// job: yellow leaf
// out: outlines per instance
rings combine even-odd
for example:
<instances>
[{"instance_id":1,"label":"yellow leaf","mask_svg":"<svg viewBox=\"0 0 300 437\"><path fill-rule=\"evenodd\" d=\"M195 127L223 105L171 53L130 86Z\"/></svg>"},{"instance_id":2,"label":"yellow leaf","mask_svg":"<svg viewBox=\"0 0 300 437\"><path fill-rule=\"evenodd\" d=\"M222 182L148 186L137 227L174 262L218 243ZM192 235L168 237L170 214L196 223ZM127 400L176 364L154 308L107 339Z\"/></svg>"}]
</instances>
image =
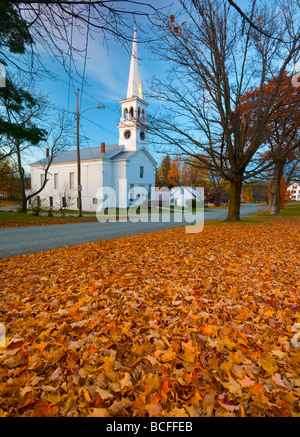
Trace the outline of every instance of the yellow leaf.
<instances>
[{"instance_id":1,"label":"yellow leaf","mask_svg":"<svg viewBox=\"0 0 300 437\"><path fill-rule=\"evenodd\" d=\"M271 317L274 313L274 311L272 310L268 310L264 312L264 316L269 317Z\"/></svg>"},{"instance_id":2,"label":"yellow leaf","mask_svg":"<svg viewBox=\"0 0 300 437\"><path fill-rule=\"evenodd\" d=\"M189 416L184 408L176 408L178 407L174 408L169 412L164 414L162 412L162 416L167 417L189 417Z\"/></svg>"},{"instance_id":3,"label":"yellow leaf","mask_svg":"<svg viewBox=\"0 0 300 437\"><path fill-rule=\"evenodd\" d=\"M276 372L277 368L277 367L273 365L270 361L267 361L262 359L260 362L262 367L265 371L271 375L272 375Z\"/></svg>"},{"instance_id":4,"label":"yellow leaf","mask_svg":"<svg viewBox=\"0 0 300 437\"><path fill-rule=\"evenodd\" d=\"M232 362L228 361L224 361L220 366L220 368L224 370L228 377L230 376L230 371L232 367Z\"/></svg>"},{"instance_id":5,"label":"yellow leaf","mask_svg":"<svg viewBox=\"0 0 300 437\"><path fill-rule=\"evenodd\" d=\"M192 342L191 341L188 343L182 343L182 347L184 351L183 359L188 362L194 362L196 357L197 351L196 353L196 348L192 346Z\"/></svg>"},{"instance_id":6,"label":"yellow leaf","mask_svg":"<svg viewBox=\"0 0 300 437\"><path fill-rule=\"evenodd\" d=\"M90 395L88 391L85 387L81 387L78 391L78 395L84 394L83 395L83 396L86 402L89 403L91 399Z\"/></svg>"},{"instance_id":7,"label":"yellow leaf","mask_svg":"<svg viewBox=\"0 0 300 437\"><path fill-rule=\"evenodd\" d=\"M174 356L175 355L171 352L167 352L165 353L161 356L161 360L164 362L167 362L173 360Z\"/></svg>"},{"instance_id":8,"label":"yellow leaf","mask_svg":"<svg viewBox=\"0 0 300 437\"><path fill-rule=\"evenodd\" d=\"M155 365L157 361L157 359L155 357L148 355L146 357L150 362L152 365Z\"/></svg>"},{"instance_id":9,"label":"yellow leaf","mask_svg":"<svg viewBox=\"0 0 300 437\"><path fill-rule=\"evenodd\" d=\"M125 388L123 387L128 387L132 386L132 383L131 378L129 373L125 372L124 378L119 381L121 385L121 389Z\"/></svg>"},{"instance_id":10,"label":"yellow leaf","mask_svg":"<svg viewBox=\"0 0 300 437\"><path fill-rule=\"evenodd\" d=\"M222 385L229 390L229 392L235 395L240 396L242 395L241 385L233 378L230 376L228 382L222 382Z\"/></svg>"},{"instance_id":11,"label":"yellow leaf","mask_svg":"<svg viewBox=\"0 0 300 437\"><path fill-rule=\"evenodd\" d=\"M188 312L187 308L181 305L180 308L183 313L187 314Z\"/></svg>"},{"instance_id":12,"label":"yellow leaf","mask_svg":"<svg viewBox=\"0 0 300 437\"><path fill-rule=\"evenodd\" d=\"M242 387L250 387L254 385L255 383L255 381L251 379L247 376L245 375L243 379L239 379L238 382Z\"/></svg>"},{"instance_id":13,"label":"yellow leaf","mask_svg":"<svg viewBox=\"0 0 300 437\"><path fill-rule=\"evenodd\" d=\"M216 330L215 329L214 327L210 326L202 325L200 328L203 333L209 335L210 335L214 334Z\"/></svg>"},{"instance_id":14,"label":"yellow leaf","mask_svg":"<svg viewBox=\"0 0 300 437\"><path fill-rule=\"evenodd\" d=\"M34 390L31 386L27 386L23 387L20 391L20 395L21 397L25 396L28 392L30 392Z\"/></svg>"},{"instance_id":15,"label":"yellow leaf","mask_svg":"<svg viewBox=\"0 0 300 437\"><path fill-rule=\"evenodd\" d=\"M230 350L236 347L235 343L232 342L228 337L224 337L222 340L225 344Z\"/></svg>"},{"instance_id":16,"label":"yellow leaf","mask_svg":"<svg viewBox=\"0 0 300 437\"><path fill-rule=\"evenodd\" d=\"M112 394L107 390L102 389L98 387L96 387L96 392L100 394L100 395L103 400L110 399L114 397L113 394Z\"/></svg>"},{"instance_id":17,"label":"yellow leaf","mask_svg":"<svg viewBox=\"0 0 300 437\"><path fill-rule=\"evenodd\" d=\"M156 417L161 413L162 409L162 407L158 404L150 404L150 405L145 407L145 409L148 413L150 418L151 417Z\"/></svg>"},{"instance_id":18,"label":"yellow leaf","mask_svg":"<svg viewBox=\"0 0 300 437\"><path fill-rule=\"evenodd\" d=\"M91 417L110 417L109 411L104 408L93 408L92 413L88 415Z\"/></svg>"},{"instance_id":19,"label":"yellow leaf","mask_svg":"<svg viewBox=\"0 0 300 437\"><path fill-rule=\"evenodd\" d=\"M281 375L279 373L275 373L277 374L272 375L272 380L278 385L286 388L286 386L282 380Z\"/></svg>"}]
</instances>

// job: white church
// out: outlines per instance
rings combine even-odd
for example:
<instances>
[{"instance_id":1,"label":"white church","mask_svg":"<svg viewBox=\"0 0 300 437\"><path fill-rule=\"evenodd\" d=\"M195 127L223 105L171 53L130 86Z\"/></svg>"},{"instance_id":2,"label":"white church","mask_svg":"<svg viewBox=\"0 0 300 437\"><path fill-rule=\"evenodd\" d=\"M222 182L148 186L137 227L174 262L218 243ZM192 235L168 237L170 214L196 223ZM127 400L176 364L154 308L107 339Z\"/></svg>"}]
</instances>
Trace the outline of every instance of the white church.
<instances>
[{"instance_id":1,"label":"white church","mask_svg":"<svg viewBox=\"0 0 300 437\"><path fill-rule=\"evenodd\" d=\"M95 211L99 203L99 187L110 187L116 192L116 206L120 208L127 208L133 199L129 192L134 187L143 187L148 194L148 200L151 195L151 190L155 185L155 174L156 162L149 152L148 147L148 132L146 112L148 104L143 100L141 80L137 50L136 29L134 35L130 66L128 86L126 99L120 101L121 109L121 118L118 126L119 132L119 139L118 144L108 145L102 142L98 147L80 149L82 211ZM77 162L76 150L69 150L57 154L52 161L47 178L48 180L44 188L39 195L42 205L57 209L61 208L78 209ZM44 166L48 160L44 159L30 165L31 169L31 184L32 190L40 188L44 180Z\"/></svg>"}]
</instances>

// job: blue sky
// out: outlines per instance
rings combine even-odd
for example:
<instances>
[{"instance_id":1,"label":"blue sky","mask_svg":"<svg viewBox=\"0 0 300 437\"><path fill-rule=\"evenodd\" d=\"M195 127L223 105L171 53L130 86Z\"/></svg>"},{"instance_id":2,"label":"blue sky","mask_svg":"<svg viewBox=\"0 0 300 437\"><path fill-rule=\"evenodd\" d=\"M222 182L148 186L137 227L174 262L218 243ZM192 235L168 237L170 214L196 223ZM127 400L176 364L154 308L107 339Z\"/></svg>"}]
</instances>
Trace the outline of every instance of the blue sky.
<instances>
[{"instance_id":1,"label":"blue sky","mask_svg":"<svg viewBox=\"0 0 300 437\"><path fill-rule=\"evenodd\" d=\"M93 38L89 38L86 65L83 57L77 57L76 64L80 73L85 69L85 84L83 88L83 94L80 90L80 111L98 104L103 104L106 109L91 109L82 115L80 125L80 144L82 148L99 146L102 141L108 144L118 144L118 130L117 126L120 118L120 106L118 102L126 97L130 64L130 46L126 49L123 44L112 37L105 38L100 34L93 34ZM48 100L54 108L67 110L74 113L74 137L72 142L76 148L75 137L76 132L75 117L76 103L75 92L77 88L81 88L81 84L72 83L68 75L59 62L52 59L47 54L42 54L43 64L56 75L55 79L44 77L40 80L39 86L41 93L47 95ZM140 42L146 39L148 35L155 38L146 19L147 18L136 18L137 24L138 54L139 56L144 98L147 93L147 81L154 75L161 77L167 72L167 65L154 59L147 44ZM177 8L176 1L160 0L153 0L153 6L171 5L165 12L176 13ZM80 48L85 48L85 35L74 30L73 37L73 45ZM150 136L150 152L159 163L163 157L162 153L152 146ZM154 110L158 102L145 98L149 104L148 111ZM245 10L247 9L248 0L237 0L237 4ZM40 158L41 154L37 152L33 157L28 157L28 163ZM132 18L128 18L127 24L132 30L132 37L134 25ZM126 29L127 36L129 31Z\"/></svg>"},{"instance_id":2,"label":"blue sky","mask_svg":"<svg viewBox=\"0 0 300 437\"><path fill-rule=\"evenodd\" d=\"M81 95L81 85L70 80L68 75L59 62L52 59L46 54L42 55L43 63L51 72L55 72L56 79L44 78L39 81L39 87L42 94L47 95L50 106L76 113L76 99L75 92L79 87L80 105L80 111L98 104L104 105L105 109L90 109L83 114L80 119L80 143L82 148L99 146L102 141L108 144L117 144L119 138L118 125L120 118L120 106L118 102L126 97L129 73L131 52L131 42L127 49L120 41L116 41L112 38L106 41L98 34L89 39L85 71L85 84ZM140 41L146 38L145 34L137 28L138 51L144 99L147 92L146 82L155 74L162 74L167 67L160 62L155 62L147 44ZM79 47L85 44L85 37L81 35L73 35L74 43ZM81 73L84 68L84 58L77 57L77 68ZM150 146L150 151L158 162L162 159L161 153L157 154L155 148ZM147 100L150 110L156 101ZM138 25L142 25L145 31L146 22L140 23L137 18ZM74 118L74 148L76 147L75 140L75 115ZM132 38L134 26L133 22L128 24L132 27ZM35 155L39 158L40 154Z\"/></svg>"}]
</instances>

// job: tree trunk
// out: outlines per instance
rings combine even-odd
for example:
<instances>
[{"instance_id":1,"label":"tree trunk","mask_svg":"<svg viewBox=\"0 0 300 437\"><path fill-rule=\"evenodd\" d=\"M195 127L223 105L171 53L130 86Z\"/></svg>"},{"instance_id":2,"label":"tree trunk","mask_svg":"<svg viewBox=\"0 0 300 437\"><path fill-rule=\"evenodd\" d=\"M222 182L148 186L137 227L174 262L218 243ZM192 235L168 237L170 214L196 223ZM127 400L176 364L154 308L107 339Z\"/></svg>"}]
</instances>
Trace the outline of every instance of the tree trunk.
<instances>
[{"instance_id":1,"label":"tree trunk","mask_svg":"<svg viewBox=\"0 0 300 437\"><path fill-rule=\"evenodd\" d=\"M269 205L271 215L279 215L280 213L281 196L280 191L280 186L283 173L284 163L280 162L276 162L274 169L274 173L273 178L271 185L271 189Z\"/></svg>"},{"instance_id":2,"label":"tree trunk","mask_svg":"<svg viewBox=\"0 0 300 437\"><path fill-rule=\"evenodd\" d=\"M25 190L24 171L23 166L22 168L21 156L20 145L17 143L15 144L16 148L18 164L18 168L20 180L20 184L21 198L22 199L21 204L21 212L27 213L27 202Z\"/></svg>"},{"instance_id":3,"label":"tree trunk","mask_svg":"<svg viewBox=\"0 0 300 437\"><path fill-rule=\"evenodd\" d=\"M240 219L240 211L241 197L242 185L242 181L231 181L230 184L230 196L228 214L226 221L239 221Z\"/></svg>"},{"instance_id":4,"label":"tree trunk","mask_svg":"<svg viewBox=\"0 0 300 437\"><path fill-rule=\"evenodd\" d=\"M220 193L221 195L220 191L216 191L215 194L215 202L214 202L216 207L220 206L221 202L221 197Z\"/></svg>"}]
</instances>

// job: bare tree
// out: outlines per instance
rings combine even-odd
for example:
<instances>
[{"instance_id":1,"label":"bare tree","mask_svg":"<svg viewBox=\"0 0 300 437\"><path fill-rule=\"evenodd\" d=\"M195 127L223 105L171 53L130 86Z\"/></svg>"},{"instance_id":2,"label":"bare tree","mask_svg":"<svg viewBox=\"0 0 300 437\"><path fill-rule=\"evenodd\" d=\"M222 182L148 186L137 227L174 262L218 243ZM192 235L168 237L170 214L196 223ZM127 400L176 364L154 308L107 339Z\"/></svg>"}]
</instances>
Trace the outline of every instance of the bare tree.
<instances>
[{"instance_id":1,"label":"bare tree","mask_svg":"<svg viewBox=\"0 0 300 437\"><path fill-rule=\"evenodd\" d=\"M258 19L258 23L254 22L254 18L250 13L249 15L242 10L237 4L234 0L227 0L228 4L235 8L235 9L240 15L243 19L245 24L247 22L252 28L266 36L271 39L274 38L276 39L276 36L274 36L265 31L260 25L262 17L261 15ZM253 2L254 6L257 0L254 0Z\"/></svg>"},{"instance_id":2,"label":"bare tree","mask_svg":"<svg viewBox=\"0 0 300 437\"><path fill-rule=\"evenodd\" d=\"M29 91L9 78L5 87L0 89L0 102L3 108L0 118L0 128L5 142L2 146L3 156L9 156L15 159L18 171L20 184L20 193L22 200L21 212L27 212L27 203L29 199L41 192L47 182L47 175L52 161L56 153L68 144L66 139L67 129L71 122L62 111L58 117L58 124L54 124L50 129L45 130L45 113L47 108L47 117L49 114L45 97L35 96ZM47 149L47 157L45 162L43 162L45 175L43 183L39 189L33 193L27 195L26 190L26 179L24 159L26 153L33 150L35 151L42 150L44 154Z\"/></svg>"},{"instance_id":3,"label":"bare tree","mask_svg":"<svg viewBox=\"0 0 300 437\"><path fill-rule=\"evenodd\" d=\"M60 189L58 195L54 199L55 204L55 208L59 210L62 216L66 215L65 214L65 211L69 209L75 209L77 208L76 203L77 193L76 195L76 190L69 187L68 183L64 183Z\"/></svg>"},{"instance_id":4,"label":"bare tree","mask_svg":"<svg viewBox=\"0 0 300 437\"><path fill-rule=\"evenodd\" d=\"M285 166L284 171L284 175L287 184L291 184L293 182L300 182L300 150L298 150L294 155L291 160L288 160Z\"/></svg>"},{"instance_id":5,"label":"bare tree","mask_svg":"<svg viewBox=\"0 0 300 437\"><path fill-rule=\"evenodd\" d=\"M145 30L145 26L139 24L140 19L151 22L152 18L157 11L162 9L159 5L155 7L152 1L126 0L74 0L26 0L21 2L17 1L10 2L13 6L17 17L19 29L22 25L22 33L27 37L24 41L26 47L31 53L31 61L18 62L8 54L0 44L0 55L8 62L13 62L15 66L29 72L40 67L45 68L39 55L40 48L61 63L68 74L78 80L83 80L89 40L99 34L102 40L116 39L123 43L129 49L132 42L132 29L133 21L141 30L145 42L154 37L149 37ZM78 71L76 60L80 56L84 57L83 70Z\"/></svg>"},{"instance_id":6,"label":"bare tree","mask_svg":"<svg viewBox=\"0 0 300 437\"><path fill-rule=\"evenodd\" d=\"M69 130L73 122L68 118L64 112L61 112L58 118L58 123L53 126L48 134L46 142L46 153L46 157L40 161L40 165L43 170L43 179L40 187L29 190L22 195L22 211L25 212L27 211L27 204L30 199L34 198L42 192L46 185L48 181L48 176L50 167L55 156L60 152L66 149L70 145L69 142L70 131ZM43 150L45 147L41 146Z\"/></svg>"},{"instance_id":7,"label":"bare tree","mask_svg":"<svg viewBox=\"0 0 300 437\"><path fill-rule=\"evenodd\" d=\"M156 53L169 62L172 67L167 81L154 80L153 95L162 102L162 111L150 119L150 129L162 144L168 144L181 149L183 153L198 157L203 167L218 174L230 184L230 201L227 220L239 220L242 184L246 180L254 177L272 166L275 161L255 161L262 149L266 144L266 127L269 117L286 96L278 96L281 82L289 65L298 61L300 52L299 6L290 1L279 1L271 7L262 1L254 2L250 13L250 21L259 16L264 29L269 31L263 33L258 31L244 21L238 12L230 6L226 0L198 0L191 3L185 0L179 0L181 7L180 14L171 16L168 22L158 22L160 43L156 48ZM249 105L245 111L243 104L243 95L252 85L258 88L257 104ZM277 82L266 102L264 84L272 77L277 77ZM298 108L292 106L290 114ZM269 39L270 34L277 37Z\"/></svg>"}]
</instances>

